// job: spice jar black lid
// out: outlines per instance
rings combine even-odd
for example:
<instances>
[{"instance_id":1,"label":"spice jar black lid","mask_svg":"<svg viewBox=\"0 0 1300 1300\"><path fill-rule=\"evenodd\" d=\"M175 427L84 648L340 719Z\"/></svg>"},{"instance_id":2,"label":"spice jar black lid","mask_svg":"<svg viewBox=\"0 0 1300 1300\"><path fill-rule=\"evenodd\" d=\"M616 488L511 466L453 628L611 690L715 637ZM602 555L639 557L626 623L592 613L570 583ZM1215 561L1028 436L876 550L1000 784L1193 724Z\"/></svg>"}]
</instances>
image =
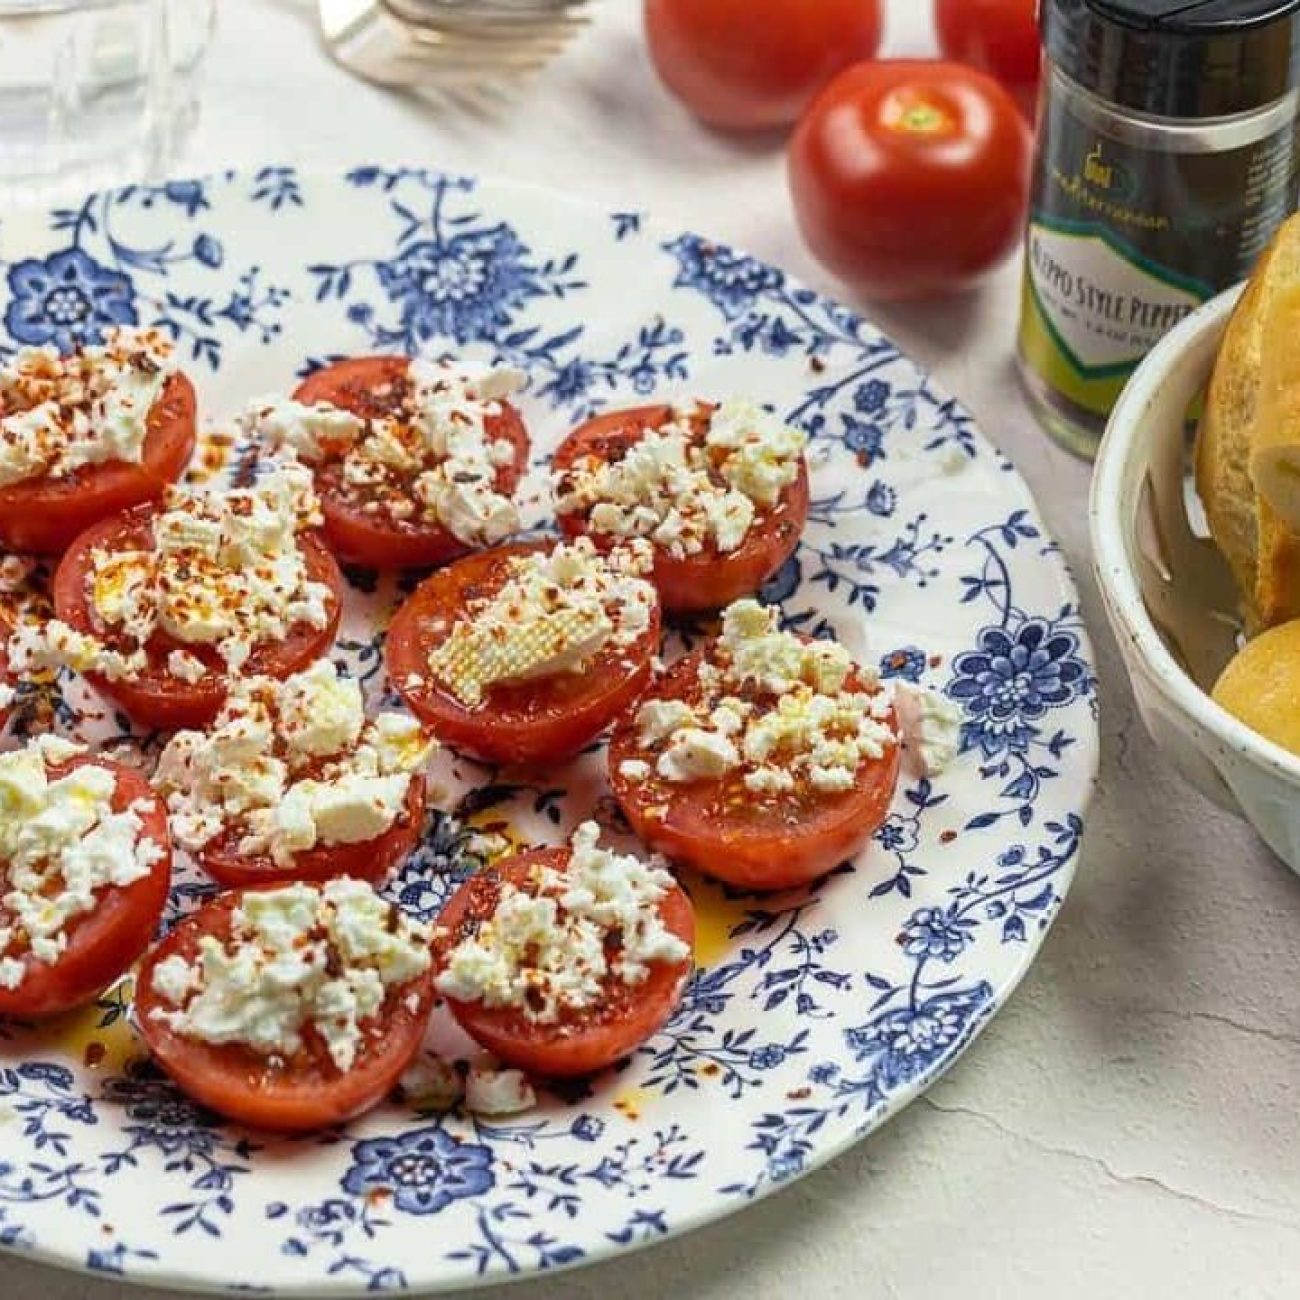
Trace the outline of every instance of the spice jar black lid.
<instances>
[{"instance_id":1,"label":"spice jar black lid","mask_svg":"<svg viewBox=\"0 0 1300 1300\"><path fill-rule=\"evenodd\" d=\"M1047 54L1067 76L1108 100L1138 112L1174 118L1215 117L1250 111L1279 99L1295 86L1300 68L1300 0L1040 0L1040 23Z\"/></svg>"}]
</instances>

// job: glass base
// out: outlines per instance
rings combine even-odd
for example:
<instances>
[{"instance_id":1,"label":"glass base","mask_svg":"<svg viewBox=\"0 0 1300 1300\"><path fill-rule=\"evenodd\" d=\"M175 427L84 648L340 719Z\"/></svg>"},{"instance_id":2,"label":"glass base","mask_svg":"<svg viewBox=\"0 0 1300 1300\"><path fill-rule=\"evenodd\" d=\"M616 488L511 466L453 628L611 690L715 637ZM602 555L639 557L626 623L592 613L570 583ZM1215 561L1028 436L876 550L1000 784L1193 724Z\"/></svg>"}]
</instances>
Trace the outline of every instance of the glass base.
<instances>
[{"instance_id":1,"label":"glass base","mask_svg":"<svg viewBox=\"0 0 1300 1300\"><path fill-rule=\"evenodd\" d=\"M1032 411L1042 427L1056 443L1076 456L1089 461L1094 460L1107 422L1107 418L1078 405L1052 388L1022 357L1017 356L1017 368Z\"/></svg>"}]
</instances>

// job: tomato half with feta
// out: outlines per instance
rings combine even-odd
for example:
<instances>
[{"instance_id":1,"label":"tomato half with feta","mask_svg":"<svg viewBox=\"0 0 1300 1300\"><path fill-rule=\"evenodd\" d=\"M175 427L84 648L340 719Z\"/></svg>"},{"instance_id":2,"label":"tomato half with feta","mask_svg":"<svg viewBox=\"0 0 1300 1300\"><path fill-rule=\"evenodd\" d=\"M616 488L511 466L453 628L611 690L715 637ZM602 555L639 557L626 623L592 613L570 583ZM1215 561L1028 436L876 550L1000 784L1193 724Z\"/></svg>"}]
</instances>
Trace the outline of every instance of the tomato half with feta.
<instances>
[{"instance_id":1,"label":"tomato half with feta","mask_svg":"<svg viewBox=\"0 0 1300 1300\"><path fill-rule=\"evenodd\" d=\"M471 625L511 578L513 561L552 550L545 544L514 544L466 557L427 578L398 610L388 630L384 655L389 678L414 714L425 722L442 742L485 761L504 764L554 762L573 755L593 740L648 686L660 640L661 618L657 599L648 611L645 626L630 645L609 640L575 671L562 671L525 680L503 681L487 686L479 703L469 706L431 671L431 658L461 625Z\"/></svg>"},{"instance_id":2,"label":"tomato half with feta","mask_svg":"<svg viewBox=\"0 0 1300 1300\"><path fill-rule=\"evenodd\" d=\"M140 462L112 461L80 467L66 475L23 480L0 487L0 545L9 550L48 555L61 555L77 536L96 523L128 508L159 499L167 486L178 481L188 465L196 442L196 394L189 378L178 372L169 376L148 415Z\"/></svg>"},{"instance_id":3,"label":"tomato half with feta","mask_svg":"<svg viewBox=\"0 0 1300 1300\"><path fill-rule=\"evenodd\" d=\"M377 1106L391 1091L420 1048L434 1002L432 964L414 978L387 986L379 1010L358 1022L359 1038L354 1059L342 1070L330 1053L328 1040L312 1020L304 1024L292 1050L265 1052L240 1041L212 1042L197 1038L174 1026L169 1017L176 1007L159 989L158 969L173 959L197 966L204 941L217 941L229 954L239 948L236 914L250 894L275 892L268 889L225 892L182 920L147 955L137 974L134 1005L136 1023L153 1058L187 1095L216 1112L251 1127L279 1132L305 1132L339 1125ZM346 972L346 961L337 955L331 959L335 975Z\"/></svg>"},{"instance_id":4,"label":"tomato half with feta","mask_svg":"<svg viewBox=\"0 0 1300 1300\"><path fill-rule=\"evenodd\" d=\"M878 757L863 758L856 766L851 788L830 792L816 789L804 773L793 772L789 790L763 792L746 785L744 768L684 782L663 779L657 766L670 740L644 743L635 714L628 714L611 735L608 757L610 786L634 833L648 846L711 877L740 888L763 891L793 888L814 881L860 851L887 815L897 785L901 747L894 738ZM678 701L706 709L718 700L701 686L699 668L710 659L706 645L669 667L644 701ZM749 697L759 717L779 707L779 700L754 693ZM891 708L879 721L896 737L897 723ZM855 673L846 685L851 691L868 689ZM778 753L773 762L793 768L789 756Z\"/></svg>"},{"instance_id":5,"label":"tomato half with feta","mask_svg":"<svg viewBox=\"0 0 1300 1300\"><path fill-rule=\"evenodd\" d=\"M346 563L376 568L433 568L447 563L473 549L439 522L395 516L389 496L347 481L341 458L316 459L302 457L312 465L323 514L325 535L338 558ZM294 390L293 399L305 405L326 403L370 421L399 415L408 395L407 372L411 361L405 356L369 356L338 361L313 372ZM513 448L513 457L497 468L494 487L503 496L513 495L528 464L530 441L522 418L513 404L501 399L498 412L487 417L484 434L493 442L504 441Z\"/></svg>"},{"instance_id":6,"label":"tomato half with feta","mask_svg":"<svg viewBox=\"0 0 1300 1300\"><path fill-rule=\"evenodd\" d=\"M66 948L52 961L39 960L29 950L18 954L11 945L0 956L16 957L25 967L20 981L13 987L0 986L0 1015L25 1019L46 1017L86 1004L128 971L149 945L162 918L170 887L171 851L165 808L140 773L104 757L80 756L47 766L49 780L55 781L84 766L93 765L110 773L115 778L110 810L119 814L133 809L140 821L138 840L151 842L157 853L145 874L125 885L108 885L95 890L93 908L71 918L66 927ZM0 862L0 895L9 891L7 863ZM12 924L12 917L0 903L0 932Z\"/></svg>"},{"instance_id":7,"label":"tomato half with feta","mask_svg":"<svg viewBox=\"0 0 1300 1300\"><path fill-rule=\"evenodd\" d=\"M723 552L715 539L707 540L696 553L676 554L655 543L653 581L667 611L687 613L715 610L758 590L796 550L811 508L807 465L801 456L797 475L770 507L757 506L753 520L739 545ZM567 477L577 466L618 463L647 434L664 428L678 417L671 406L659 404L602 413L572 431L555 453L553 464L560 493ZM586 535L604 549L619 543L620 538L592 527L590 510L557 510L557 521L566 536ZM702 403L685 423L701 441L714 406Z\"/></svg>"},{"instance_id":8,"label":"tomato half with feta","mask_svg":"<svg viewBox=\"0 0 1300 1300\"><path fill-rule=\"evenodd\" d=\"M364 880L378 886L403 863L420 842L426 813L426 783L421 776L412 776L401 815L389 829L373 839L354 843L324 844L299 852L283 867L266 854L252 856L239 852L240 831L228 831L199 851L199 863L222 886L235 889L279 884L291 881L320 882L343 876Z\"/></svg>"},{"instance_id":9,"label":"tomato half with feta","mask_svg":"<svg viewBox=\"0 0 1300 1300\"><path fill-rule=\"evenodd\" d=\"M655 1034L671 1018L693 965L689 955L679 960L650 963L642 980L628 984L610 970L601 982L598 998L582 1009L561 1008L553 1021L541 1024L518 1009L443 996L463 1030L507 1065L544 1077L572 1077L595 1073L622 1059ZM563 877L570 869L573 855L567 847L522 852L472 876L453 895L438 918L434 941L435 965L444 972L450 955L459 943L478 936L498 912L503 893L508 887L537 896L542 873L549 870ZM693 947L695 927L693 908L686 893L674 883L658 903L659 922L688 951ZM606 953L617 954L619 939L615 933L605 937Z\"/></svg>"},{"instance_id":10,"label":"tomato half with feta","mask_svg":"<svg viewBox=\"0 0 1300 1300\"><path fill-rule=\"evenodd\" d=\"M108 677L92 670L84 675L140 727L163 730L204 727L214 719L226 696L228 667L213 646L185 643L158 630L143 647L147 657L146 669L129 677ZM155 506L141 506L97 524L79 536L61 560L54 577L53 596L56 617L78 633L97 638L109 649L129 653L137 648L130 638L106 623L94 605L92 582L96 554L152 550ZM283 678L307 666L329 650L339 625L345 582L329 549L315 532L304 532L297 535L307 580L325 585L330 591L327 622L321 627L298 623L283 639L255 644L240 673ZM184 651L207 670L196 681L176 675L167 665L174 651Z\"/></svg>"}]
</instances>

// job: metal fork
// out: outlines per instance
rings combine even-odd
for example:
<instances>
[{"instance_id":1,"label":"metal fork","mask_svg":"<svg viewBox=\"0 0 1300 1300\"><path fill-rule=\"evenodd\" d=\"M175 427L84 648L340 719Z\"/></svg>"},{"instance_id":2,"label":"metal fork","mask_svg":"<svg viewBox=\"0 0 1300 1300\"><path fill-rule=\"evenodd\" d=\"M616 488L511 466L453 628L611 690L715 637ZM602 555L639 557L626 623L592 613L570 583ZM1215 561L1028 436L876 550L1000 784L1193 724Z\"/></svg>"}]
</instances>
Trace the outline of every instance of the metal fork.
<instances>
[{"instance_id":1,"label":"metal fork","mask_svg":"<svg viewBox=\"0 0 1300 1300\"><path fill-rule=\"evenodd\" d=\"M439 90L473 90L513 81L550 61L589 21L585 0L318 0L318 15L323 36L334 58L347 69L381 85Z\"/></svg>"}]
</instances>

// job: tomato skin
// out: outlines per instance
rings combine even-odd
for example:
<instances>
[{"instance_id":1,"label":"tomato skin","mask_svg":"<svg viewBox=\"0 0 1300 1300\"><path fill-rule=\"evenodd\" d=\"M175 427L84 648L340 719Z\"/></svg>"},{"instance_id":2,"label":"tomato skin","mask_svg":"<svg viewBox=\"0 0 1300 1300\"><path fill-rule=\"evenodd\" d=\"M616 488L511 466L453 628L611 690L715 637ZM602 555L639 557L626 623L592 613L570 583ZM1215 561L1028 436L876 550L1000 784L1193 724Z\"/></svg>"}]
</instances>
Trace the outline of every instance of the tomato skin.
<instances>
[{"instance_id":1,"label":"tomato skin","mask_svg":"<svg viewBox=\"0 0 1300 1300\"><path fill-rule=\"evenodd\" d=\"M167 486L177 481L187 467L195 446L197 398L189 378L177 372L169 377L147 418L142 463L111 462L83 468L63 479L35 479L0 487L0 548L45 555L61 555L79 534L96 523L125 509L159 499Z\"/></svg>"},{"instance_id":2,"label":"tomato skin","mask_svg":"<svg viewBox=\"0 0 1300 1300\"><path fill-rule=\"evenodd\" d=\"M653 779L638 784L620 774L625 760L655 761L639 743L634 715L629 711L616 727L609 744L608 771L612 791L638 839L665 856L733 886L756 891L786 890L812 882L861 850L887 815L898 781L901 745L894 743L881 758L862 763L857 788L843 793L760 797L746 789L739 777L676 786ZM697 667L710 648L704 645L670 667L646 698L698 699ZM862 689L852 676L847 689ZM897 733L897 725L891 714L890 724Z\"/></svg>"},{"instance_id":3,"label":"tomato skin","mask_svg":"<svg viewBox=\"0 0 1300 1300\"><path fill-rule=\"evenodd\" d=\"M447 998L447 1004L463 1029L504 1063L542 1077L574 1077L593 1073L614 1064L655 1034L671 1016L693 964L689 959L677 964L655 963L643 983L630 987L613 980L607 982L607 995L599 1007L583 1016L560 1017L554 1025L537 1025L517 1011ZM472 876L451 897L439 917L435 935L435 966L443 967L452 948L494 910L503 883L523 888L538 868L565 871L572 857L568 848L527 850ZM659 911L665 927L693 948L695 926L692 904L683 890L677 886L660 902Z\"/></svg>"},{"instance_id":4,"label":"tomato skin","mask_svg":"<svg viewBox=\"0 0 1300 1300\"><path fill-rule=\"evenodd\" d=\"M794 484L784 490L773 509L761 511L740 547L724 555L712 546L697 555L675 557L656 546L652 579L667 612L694 613L719 609L744 596L754 593L796 551L811 506L807 466L805 461ZM628 447L648 431L661 427L673 418L673 409L665 404L602 413L572 431L554 454L554 470L566 470L584 455L594 455L606 459ZM585 518L576 512L557 514L558 524L566 537L588 536L601 551L612 550L619 538L587 529Z\"/></svg>"},{"instance_id":5,"label":"tomato skin","mask_svg":"<svg viewBox=\"0 0 1300 1300\"><path fill-rule=\"evenodd\" d=\"M351 844L322 845L295 855L292 864L282 868L266 855L251 857L239 853L233 835L225 834L199 852L199 865L223 887L236 889L303 881L321 883L342 875L363 880L378 886L406 859L420 841L426 809L426 785L423 776L412 777L402 814L386 832L370 840Z\"/></svg>"},{"instance_id":6,"label":"tomato skin","mask_svg":"<svg viewBox=\"0 0 1300 1300\"><path fill-rule=\"evenodd\" d=\"M936 0L935 18L940 47L947 58L975 67L997 79L1014 97L1025 115L1032 121L1035 112L1041 61L1041 45L1036 14L1036 0Z\"/></svg>"},{"instance_id":7,"label":"tomato skin","mask_svg":"<svg viewBox=\"0 0 1300 1300\"><path fill-rule=\"evenodd\" d=\"M700 120L715 127L751 130L787 126L795 120L820 87L840 70L859 60L873 58L879 46L882 26L880 0L764 0L760 6L751 0L645 0L645 26L651 58L664 85Z\"/></svg>"},{"instance_id":8,"label":"tomato skin","mask_svg":"<svg viewBox=\"0 0 1300 1300\"><path fill-rule=\"evenodd\" d=\"M153 988L152 975L158 963L175 954L193 961L205 933L225 939L230 933L232 915L247 890L221 894L181 921L144 959L136 981L135 1010L137 1025L154 1059L187 1095L222 1115L251 1127L279 1132L305 1132L341 1124L374 1107L388 1095L419 1049L434 1002L432 966L417 979L390 989L378 1017L379 1027L364 1043L353 1068L340 1075L319 1039L313 1037L293 1059L280 1067L240 1044L209 1044L184 1038L154 1016L154 1011L169 1009ZM406 1003L415 994L414 1008Z\"/></svg>"},{"instance_id":9,"label":"tomato skin","mask_svg":"<svg viewBox=\"0 0 1300 1300\"><path fill-rule=\"evenodd\" d=\"M151 663L144 673L129 680L110 680L97 673L84 674L99 692L115 702L140 727L159 730L200 729L210 724L224 703L227 690L224 664L212 650L197 645L184 647L211 667L208 676L193 684L176 677L164 667L167 654L182 644L158 633L148 647ZM92 603L88 580L95 550L152 549L152 520L158 508L147 504L106 520L85 531L68 549L54 574L53 597L56 616L81 633L99 635L107 632ZM333 642L341 614L344 580L332 555L314 532L298 535L309 579L327 585L334 595L329 622L322 629L295 628L285 640L256 647L242 671L244 675L262 674L284 679L324 655Z\"/></svg>"},{"instance_id":10,"label":"tomato skin","mask_svg":"<svg viewBox=\"0 0 1300 1300\"><path fill-rule=\"evenodd\" d=\"M361 511L343 495L337 466L314 466L317 490L321 500L325 534L334 553L344 563L382 569L439 567L473 550L440 524L398 522ZM381 390L405 377L410 359L404 356L374 356L349 359L331 364L307 377L293 393L294 399L305 404L326 402L368 419L387 413ZM521 416L513 405L503 400L501 413L485 421L490 438L507 440L514 446L514 459L497 471L495 488L504 495L513 495L527 466L531 443Z\"/></svg>"},{"instance_id":11,"label":"tomato skin","mask_svg":"<svg viewBox=\"0 0 1300 1300\"><path fill-rule=\"evenodd\" d=\"M171 848L165 807L140 773L103 757L83 755L49 768L50 776L57 779L82 766L95 765L111 771L117 781L111 807L119 813L140 799L148 803L148 811L141 814L144 834L162 849L162 855L145 876L124 887L107 887L99 893L95 909L71 921L68 928L68 947L54 964L27 960L28 973L17 989L0 989L0 1015L31 1019L54 1015L87 1003L123 975L148 947L162 918L168 896L171 873Z\"/></svg>"},{"instance_id":12,"label":"tomato skin","mask_svg":"<svg viewBox=\"0 0 1300 1300\"><path fill-rule=\"evenodd\" d=\"M811 252L831 271L867 297L896 300L959 290L1019 246L1030 185L1031 141L1028 126L1005 90L985 74L956 64L925 61L888 61L854 67L829 84L798 124L789 150L789 178L800 228Z\"/></svg>"},{"instance_id":13,"label":"tomato skin","mask_svg":"<svg viewBox=\"0 0 1300 1300\"><path fill-rule=\"evenodd\" d=\"M660 644L660 617L657 605L645 635L630 648L605 647L584 672L488 688L483 704L470 710L429 678L427 658L436 643L429 638L428 625L439 618L449 623L457 617L469 592L486 593L501 585L510 559L547 548L545 543L511 545L469 555L426 579L397 611L389 627L384 653L388 676L411 710L447 745L488 762L500 764L553 763L579 752L639 696L652 677L651 661ZM419 685L407 684L412 675L424 679Z\"/></svg>"}]
</instances>

